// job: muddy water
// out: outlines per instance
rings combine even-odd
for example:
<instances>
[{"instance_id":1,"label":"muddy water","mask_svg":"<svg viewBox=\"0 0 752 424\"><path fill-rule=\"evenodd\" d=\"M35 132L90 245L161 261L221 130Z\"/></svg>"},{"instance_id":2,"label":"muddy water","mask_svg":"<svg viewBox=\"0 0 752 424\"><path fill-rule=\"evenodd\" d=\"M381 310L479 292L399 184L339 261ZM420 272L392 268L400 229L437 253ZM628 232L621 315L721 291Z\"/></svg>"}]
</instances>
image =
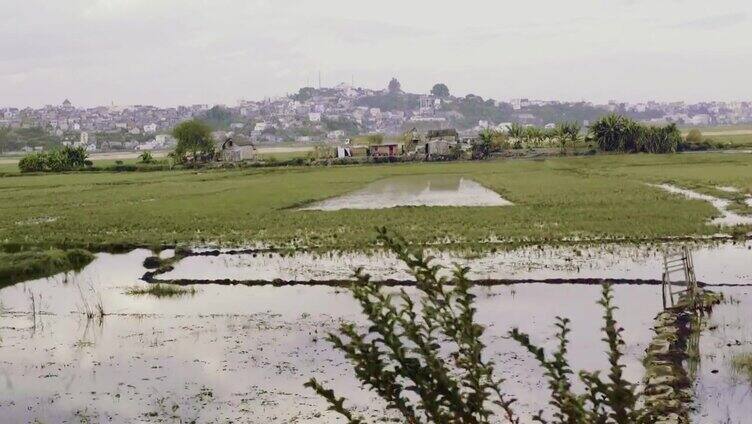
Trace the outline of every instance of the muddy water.
<instances>
[{"instance_id":1,"label":"muddy water","mask_svg":"<svg viewBox=\"0 0 752 424\"><path fill-rule=\"evenodd\" d=\"M700 337L699 348L700 361L697 365L695 391L697 395L693 419L694 423L711 424L719 423L738 424L748 424L752 415L752 383L747 376L739 374L732 366L732 359L737 355L752 353L752 287L731 287L723 289L726 300L720 305L715 307L712 315L706 319L709 330L704 331Z\"/></svg>"},{"instance_id":2,"label":"muddy water","mask_svg":"<svg viewBox=\"0 0 752 424\"><path fill-rule=\"evenodd\" d=\"M512 204L492 190L486 188L472 180L457 176L437 175L413 175L385 179L374 182L361 189L345 195L315 203L302 209L307 210L321 210L328 211L344 209L379 209L403 206L468 206L472 207L489 206L507 206Z\"/></svg>"},{"instance_id":3,"label":"muddy water","mask_svg":"<svg viewBox=\"0 0 752 424\"><path fill-rule=\"evenodd\" d=\"M177 416L185 421L214 422L333 422L323 403L301 385L313 375L353 399L358 410L377 415L378 400L359 389L345 360L323 340L324 333L335 330L341 319L360 321L358 310L347 292L328 287L257 287L202 285L196 295L167 299L123 294L128 288L138 284L146 251L138 251L125 255L102 254L79 275L34 281L0 290L4 310L0 332L0 410L7 422L79 422L84 416L92 422L108 421L119 422L155 422ZM490 326L486 335L490 355L499 365L498 373L506 378L505 388L520 399L517 410L533 412L546 406L541 372L527 353L503 336L514 325L534 334L533 340L550 347L553 318L558 314L572 318L574 331L571 355L575 368L606 368L599 331L601 310L595 305L600 287L590 286L530 284L522 286L481 288L477 290L480 321ZM620 318L626 329L629 378L638 379L642 373L640 357L651 336L648 328L661 303L657 286L624 286L615 288ZM99 302L110 316L89 320L77 312ZM40 314L33 318L29 313L32 292Z\"/></svg>"},{"instance_id":4,"label":"muddy water","mask_svg":"<svg viewBox=\"0 0 752 424\"><path fill-rule=\"evenodd\" d=\"M458 262L471 268L470 279L506 279L529 280L564 279L593 279L598 278L660 280L664 251L677 248L674 244L644 246L622 246L616 245L585 248L559 247L541 249L533 246L510 251L490 253L468 258L452 252L433 252L439 263L449 266ZM276 254L202 256L188 257L177 263L174 270L158 277L162 279L217 280L266 280L303 281L351 278L354 268L363 267L377 280L406 280L411 278L403 266L394 255L384 253L364 254L350 253L317 255L312 253L301 252L284 256ZM692 247L698 280L706 283L727 284L752 284L752 241L703 244L697 244Z\"/></svg>"},{"instance_id":5,"label":"muddy water","mask_svg":"<svg viewBox=\"0 0 752 424\"><path fill-rule=\"evenodd\" d=\"M322 402L301 385L314 376L354 401L355 408L367 416L379 416L381 402L359 387L346 360L323 340L325 333L335 330L342 319L364 324L348 292L325 286L258 287L199 285L196 294L164 299L124 294L130 287L146 285L138 279L146 271L141 264L150 253L140 250L124 255L100 254L81 274L27 282L0 290L0 414L5 422L144 422L229 422L299 422L326 423L335 421ZM516 409L525 415L546 407L546 388L539 368L527 352L504 336L514 325L532 334L533 341L553 348L553 318L558 315L572 318L571 362L575 369L605 369L608 365L602 353L600 308L595 304L601 290L599 286L532 284L476 288L479 320L489 327L485 336L489 356L498 364L497 373L505 378L504 389L519 399ZM655 278L657 250L628 247L603 252L561 249L544 252L528 249L503 254L516 265L504 269L525 276L608 275L632 274ZM728 404L733 411L747 411L750 404L741 384L732 387L704 366L720 368L724 363L717 345L731 337L750 340L746 326L752 298L739 295L748 289L730 288L742 302L712 316L720 322L739 323L733 333L730 326L718 326L717 334L701 340L703 358L698 383L702 405L697 414L713 417ZM660 287L623 285L615 287L618 320L625 329L627 377L637 382L642 376L641 358L652 336L651 325L661 306ZM719 272L718 278L705 274L704 280L749 282L749 259L749 245L724 244L695 251L698 274ZM468 259L484 273L492 273L502 261L494 256ZM367 268L387 274L395 269L382 265L389 256L372 258ZM190 270L181 263L176 272L198 271L203 266L225 266L221 256ZM359 258L343 264L333 255L325 265L338 269L358 264ZM107 317L87 319L80 311L95 310L100 303ZM274 255L252 258L258 261L288 260ZM271 261L252 265L260 270L267 266L279 271ZM326 259L312 258L294 271ZM29 314L33 294L37 316Z\"/></svg>"}]
</instances>

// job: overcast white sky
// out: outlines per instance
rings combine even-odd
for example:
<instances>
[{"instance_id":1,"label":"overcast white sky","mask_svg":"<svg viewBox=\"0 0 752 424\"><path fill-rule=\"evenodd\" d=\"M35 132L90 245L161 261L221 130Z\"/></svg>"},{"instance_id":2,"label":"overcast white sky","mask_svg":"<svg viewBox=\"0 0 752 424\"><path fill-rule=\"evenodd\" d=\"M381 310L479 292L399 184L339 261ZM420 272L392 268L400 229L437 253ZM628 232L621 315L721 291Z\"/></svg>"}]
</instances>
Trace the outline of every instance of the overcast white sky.
<instances>
[{"instance_id":1,"label":"overcast white sky","mask_svg":"<svg viewBox=\"0 0 752 424\"><path fill-rule=\"evenodd\" d=\"M445 82L455 95L475 94L502 100L519 97L572 100L752 100L752 3L748 0L595 0L455 1L399 0L0 0L0 106L35 106L60 103L65 97L81 106L108 104L150 104L235 103L239 98L253 99L288 94L307 84L316 85L320 70L324 86L353 79L357 86L382 88L395 75L407 92L427 92L435 82Z\"/></svg>"}]
</instances>

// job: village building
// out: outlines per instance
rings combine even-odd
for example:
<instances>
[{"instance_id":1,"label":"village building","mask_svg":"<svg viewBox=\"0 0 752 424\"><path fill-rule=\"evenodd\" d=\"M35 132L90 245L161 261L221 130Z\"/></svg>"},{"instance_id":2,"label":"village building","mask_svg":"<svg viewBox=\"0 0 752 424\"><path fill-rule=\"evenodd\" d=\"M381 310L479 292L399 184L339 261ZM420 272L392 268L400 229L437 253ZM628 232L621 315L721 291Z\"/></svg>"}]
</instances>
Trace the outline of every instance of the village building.
<instances>
[{"instance_id":1,"label":"village building","mask_svg":"<svg viewBox=\"0 0 752 424\"><path fill-rule=\"evenodd\" d=\"M369 157L394 157L401 156L404 152L403 145L399 143L383 143L369 146L367 152Z\"/></svg>"},{"instance_id":2,"label":"village building","mask_svg":"<svg viewBox=\"0 0 752 424\"><path fill-rule=\"evenodd\" d=\"M424 145L424 151L427 157L432 156L441 156L448 155L453 147L457 145L460 140L458 131L453 128L449 129L431 130L428 131Z\"/></svg>"},{"instance_id":3,"label":"village building","mask_svg":"<svg viewBox=\"0 0 752 424\"><path fill-rule=\"evenodd\" d=\"M246 137L236 135L236 136L226 138L225 141L220 144L218 149L218 160L224 162L237 162L256 159L256 147L250 139Z\"/></svg>"}]
</instances>

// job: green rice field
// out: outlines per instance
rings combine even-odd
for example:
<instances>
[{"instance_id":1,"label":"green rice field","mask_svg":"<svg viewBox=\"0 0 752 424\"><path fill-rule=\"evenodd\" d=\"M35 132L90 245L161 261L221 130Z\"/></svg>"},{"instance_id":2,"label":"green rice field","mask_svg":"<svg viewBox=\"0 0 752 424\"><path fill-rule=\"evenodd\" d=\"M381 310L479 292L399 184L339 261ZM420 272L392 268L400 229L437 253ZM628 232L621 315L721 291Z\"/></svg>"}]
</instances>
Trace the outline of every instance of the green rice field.
<instances>
[{"instance_id":1,"label":"green rice field","mask_svg":"<svg viewBox=\"0 0 752 424\"><path fill-rule=\"evenodd\" d=\"M371 244L375 226L387 226L413 242L461 245L483 248L520 244L553 244L581 240L624 239L630 241L647 241L670 237L707 236L720 231L706 222L719 212L706 202L686 199L645 184L666 182L735 200L734 209L747 214L742 195L752 193L752 154L678 154L674 155L606 155L535 160L504 160L481 162L424 163L319 167L296 167L130 173L78 173L0 177L0 243L6 247L82 247L94 250L120 246L160 246L178 244L218 244L232 247L260 243L281 247L318 248L328 250L365 248ZM496 192L515 205L503 207L405 207L373 210L297 211L301 205L350 192L378 179L413 174L457 175L469 178ZM739 193L727 193L717 190L718 185L735 187ZM742 227L722 231L742 233L751 229Z\"/></svg>"}]
</instances>

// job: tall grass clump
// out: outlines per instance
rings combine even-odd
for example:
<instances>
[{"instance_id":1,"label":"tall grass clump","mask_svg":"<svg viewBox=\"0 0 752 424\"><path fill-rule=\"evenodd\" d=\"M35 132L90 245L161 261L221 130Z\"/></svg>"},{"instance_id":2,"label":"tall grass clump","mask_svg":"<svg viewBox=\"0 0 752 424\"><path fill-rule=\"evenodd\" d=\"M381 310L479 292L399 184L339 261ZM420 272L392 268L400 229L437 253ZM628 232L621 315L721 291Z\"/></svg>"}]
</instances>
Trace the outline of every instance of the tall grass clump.
<instances>
[{"instance_id":1,"label":"tall grass clump","mask_svg":"<svg viewBox=\"0 0 752 424\"><path fill-rule=\"evenodd\" d=\"M166 284L156 283L158 284L151 284L146 287L135 287L129 288L125 293L129 295L150 295L158 298L175 297L186 295L195 295L197 290L193 287L184 287Z\"/></svg>"},{"instance_id":2,"label":"tall grass clump","mask_svg":"<svg viewBox=\"0 0 752 424\"><path fill-rule=\"evenodd\" d=\"M519 423L523 418L512 409L515 399L501 389L502 379L495 376L495 364L484 355L484 326L477 323L474 296L467 275L469 268L457 267L450 278L437 276L442 269L421 251L410 249L403 239L391 236L383 229L379 229L378 239L404 262L416 280L421 300L415 301L403 290L396 294L386 293L361 270L356 271L357 282L350 289L369 323L366 331L359 330L353 323L343 323L338 334L330 334L328 339L353 364L355 374L362 384L380 396L386 403L386 408L407 423L479 423L504 422ZM569 320L562 318L556 319L558 348L550 355L530 341L530 337L514 328L508 335L532 353L544 369L551 395L552 418L546 418L542 411L525 421L577 424L594 423L632 424L653 422L649 411L639 406L640 395L634 385L623 378L621 330L614 319L610 286L604 286L600 304L604 307L604 334L610 366L608 373L604 378L597 372L580 372L579 377L586 387L585 393L574 393L571 378L574 373L567 359ZM344 400L314 378L305 384L327 400L330 410L339 414L352 424L366 423L365 419L349 410Z\"/></svg>"}]
</instances>

